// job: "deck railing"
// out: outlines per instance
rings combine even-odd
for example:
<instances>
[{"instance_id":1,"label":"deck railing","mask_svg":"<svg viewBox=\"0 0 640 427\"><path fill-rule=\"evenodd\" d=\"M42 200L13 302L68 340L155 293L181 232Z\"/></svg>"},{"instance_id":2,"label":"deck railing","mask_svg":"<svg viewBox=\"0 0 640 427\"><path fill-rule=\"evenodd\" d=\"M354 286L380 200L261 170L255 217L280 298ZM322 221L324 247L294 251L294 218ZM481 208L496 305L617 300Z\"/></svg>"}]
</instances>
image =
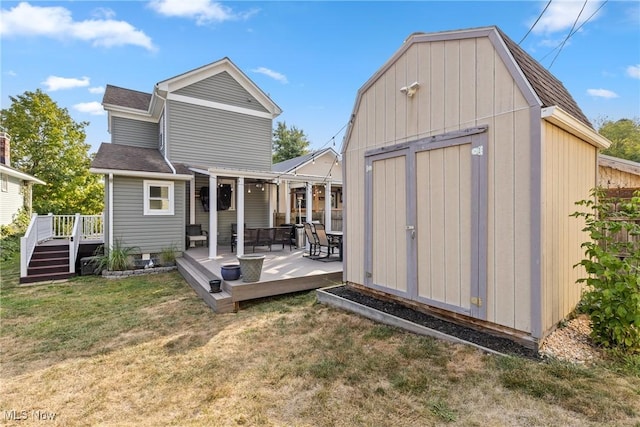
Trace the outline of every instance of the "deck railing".
<instances>
[{"instance_id":1,"label":"deck railing","mask_svg":"<svg viewBox=\"0 0 640 427\"><path fill-rule=\"evenodd\" d=\"M51 214L44 215L33 214L28 228L25 234L21 239L21 277L26 277L29 264L35 248L38 243L54 239L69 239L69 272L75 272L75 262L80 244L86 242L101 242L104 236L103 215L55 215Z\"/></svg>"}]
</instances>

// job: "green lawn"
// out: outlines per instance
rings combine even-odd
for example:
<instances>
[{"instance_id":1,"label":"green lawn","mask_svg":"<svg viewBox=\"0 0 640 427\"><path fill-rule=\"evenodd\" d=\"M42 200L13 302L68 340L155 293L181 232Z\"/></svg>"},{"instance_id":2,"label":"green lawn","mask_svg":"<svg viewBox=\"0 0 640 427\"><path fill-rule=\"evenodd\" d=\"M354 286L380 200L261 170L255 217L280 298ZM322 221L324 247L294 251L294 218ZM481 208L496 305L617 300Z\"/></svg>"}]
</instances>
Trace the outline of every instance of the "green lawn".
<instances>
[{"instance_id":1,"label":"green lawn","mask_svg":"<svg viewBox=\"0 0 640 427\"><path fill-rule=\"evenodd\" d=\"M612 361L588 368L557 362L542 362L485 355L474 349L418 336L316 303L315 292L262 300L243 305L239 313L215 315L195 294L176 272L114 280L81 276L67 282L34 286L19 286L17 257L2 262L0 354L1 358L0 415L2 425L136 425L223 426L248 425L281 426L427 426L443 424L473 426L601 426L640 426L640 358ZM56 414L54 421L37 421L35 410ZM10 417L27 413L27 420L13 422Z\"/></svg>"}]
</instances>

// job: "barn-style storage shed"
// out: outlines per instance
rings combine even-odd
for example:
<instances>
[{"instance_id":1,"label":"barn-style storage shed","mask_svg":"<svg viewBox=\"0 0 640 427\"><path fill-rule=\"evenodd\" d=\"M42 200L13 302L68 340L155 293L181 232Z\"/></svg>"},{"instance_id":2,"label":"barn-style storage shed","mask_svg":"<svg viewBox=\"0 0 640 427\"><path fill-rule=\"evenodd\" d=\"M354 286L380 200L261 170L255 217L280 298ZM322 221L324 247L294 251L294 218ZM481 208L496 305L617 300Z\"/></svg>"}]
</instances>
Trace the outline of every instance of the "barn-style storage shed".
<instances>
[{"instance_id":1,"label":"barn-style storage shed","mask_svg":"<svg viewBox=\"0 0 640 427\"><path fill-rule=\"evenodd\" d=\"M597 133L564 86L496 27L425 34L413 33L400 48L358 91L352 117L342 149L345 193L345 243L344 282L377 291L470 323L483 325L534 346L577 305L582 290L575 282L584 272L572 267L584 256L580 244L587 238L579 221L571 217L576 201L586 198L597 182L597 152L610 143Z\"/></svg>"}]
</instances>

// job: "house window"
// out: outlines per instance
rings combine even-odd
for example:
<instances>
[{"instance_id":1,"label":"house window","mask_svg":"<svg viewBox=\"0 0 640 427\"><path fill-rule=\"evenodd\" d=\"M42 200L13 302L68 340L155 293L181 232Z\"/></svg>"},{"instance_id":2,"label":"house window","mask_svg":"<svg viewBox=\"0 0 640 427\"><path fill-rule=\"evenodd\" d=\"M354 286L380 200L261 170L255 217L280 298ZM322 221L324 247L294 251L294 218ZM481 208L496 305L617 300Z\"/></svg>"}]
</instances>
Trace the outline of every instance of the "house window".
<instances>
[{"instance_id":1,"label":"house window","mask_svg":"<svg viewBox=\"0 0 640 427\"><path fill-rule=\"evenodd\" d=\"M0 188L2 192L7 192L8 190L8 175L4 174L0 174L0 179L1 183L0 184Z\"/></svg>"},{"instance_id":2,"label":"house window","mask_svg":"<svg viewBox=\"0 0 640 427\"><path fill-rule=\"evenodd\" d=\"M174 215L174 183L165 181L148 181L144 180L144 215Z\"/></svg>"}]
</instances>

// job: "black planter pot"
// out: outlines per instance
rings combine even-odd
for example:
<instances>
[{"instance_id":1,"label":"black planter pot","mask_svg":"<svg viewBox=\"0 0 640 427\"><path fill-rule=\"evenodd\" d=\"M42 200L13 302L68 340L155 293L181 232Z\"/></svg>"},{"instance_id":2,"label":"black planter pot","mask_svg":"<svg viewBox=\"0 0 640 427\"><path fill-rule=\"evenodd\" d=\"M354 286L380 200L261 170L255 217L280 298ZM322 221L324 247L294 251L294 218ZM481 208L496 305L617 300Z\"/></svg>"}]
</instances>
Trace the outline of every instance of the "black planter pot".
<instances>
[{"instance_id":1,"label":"black planter pot","mask_svg":"<svg viewBox=\"0 0 640 427\"><path fill-rule=\"evenodd\" d=\"M210 291L208 292L213 293L217 293L221 292L221 280L219 279L214 279L209 281Z\"/></svg>"}]
</instances>

